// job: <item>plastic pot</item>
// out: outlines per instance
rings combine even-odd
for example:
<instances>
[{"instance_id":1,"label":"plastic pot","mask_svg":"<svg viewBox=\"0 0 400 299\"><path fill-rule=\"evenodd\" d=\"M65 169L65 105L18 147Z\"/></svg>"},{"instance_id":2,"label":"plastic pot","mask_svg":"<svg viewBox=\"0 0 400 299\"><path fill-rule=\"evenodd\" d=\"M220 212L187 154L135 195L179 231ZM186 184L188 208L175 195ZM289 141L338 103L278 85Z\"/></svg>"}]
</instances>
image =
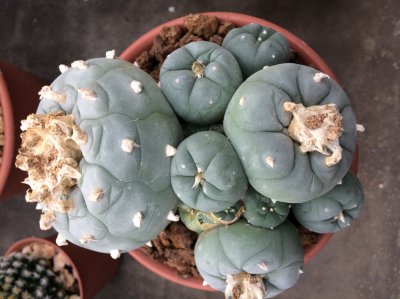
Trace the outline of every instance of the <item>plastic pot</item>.
<instances>
[{"instance_id":1,"label":"plastic pot","mask_svg":"<svg viewBox=\"0 0 400 299\"><path fill-rule=\"evenodd\" d=\"M9 255L13 252L17 252L22 250L22 248L32 243L40 243L52 246L58 251L63 253L67 257L68 263L72 266L74 275L77 280L81 299L90 299L108 282L113 278L120 264L121 259L114 260L109 255L87 250L83 248L70 243L68 245L60 247L55 244L56 235L46 239L33 237L20 240L15 243L9 248L5 254L5 256Z\"/></svg>"},{"instance_id":2,"label":"plastic pot","mask_svg":"<svg viewBox=\"0 0 400 299\"><path fill-rule=\"evenodd\" d=\"M317 69L330 76L331 79L337 80L333 72L320 56L302 40L282 27L262 19L242 14L226 12L208 12L203 14L216 17L221 20L229 21L239 27L251 23L257 23L261 25L269 27L285 35L289 42L291 49L298 54L298 59L304 64ZM201 290L214 291L211 287L201 285L203 280L194 278L183 278L178 275L175 270L159 262L155 261L150 257L139 250L130 251L130 255L146 268L164 278L181 285ZM183 18L178 18L163 24L151 30L139 38L126 48L120 56L120 58L133 62L142 52L151 48L154 39L163 27L178 25L183 26ZM304 255L305 263L308 263L311 259L317 255L331 238L333 234L321 234L318 241L315 245L309 247L305 250ZM354 173L357 173L358 157L358 151L356 150L351 168Z\"/></svg>"},{"instance_id":3,"label":"plastic pot","mask_svg":"<svg viewBox=\"0 0 400 299\"><path fill-rule=\"evenodd\" d=\"M31 74L15 67L10 64L0 60L0 106L3 112L4 140L2 158L0 166L0 200L4 199L26 190L27 186L21 183L24 179L26 174L14 166L15 158L21 141L20 134L20 121L30 114L35 112L39 101L38 93L45 82Z\"/></svg>"}]
</instances>

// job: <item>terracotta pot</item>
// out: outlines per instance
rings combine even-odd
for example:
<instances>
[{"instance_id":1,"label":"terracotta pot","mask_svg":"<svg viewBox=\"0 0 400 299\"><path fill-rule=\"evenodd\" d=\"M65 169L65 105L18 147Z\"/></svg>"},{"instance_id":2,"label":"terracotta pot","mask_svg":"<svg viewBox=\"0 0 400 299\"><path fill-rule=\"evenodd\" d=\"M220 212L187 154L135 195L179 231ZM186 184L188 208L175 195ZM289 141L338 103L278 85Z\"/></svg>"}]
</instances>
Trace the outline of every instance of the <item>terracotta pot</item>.
<instances>
[{"instance_id":1,"label":"terracotta pot","mask_svg":"<svg viewBox=\"0 0 400 299\"><path fill-rule=\"evenodd\" d=\"M87 250L83 248L70 243L68 245L60 247L55 244L56 237L53 236L46 239L32 237L23 239L15 243L9 248L5 254L6 256L14 252L21 251L22 248L32 243L43 243L54 247L59 251L66 255L68 262L72 266L74 275L76 277L79 288L80 296L81 299L91 299L106 283L110 281L115 274L121 262L121 258L116 260L112 259L109 255Z\"/></svg>"},{"instance_id":2,"label":"terracotta pot","mask_svg":"<svg viewBox=\"0 0 400 299\"><path fill-rule=\"evenodd\" d=\"M21 183L27 175L15 167L15 159L20 143L20 121L30 114L35 112L38 105L39 99L38 92L45 83L45 82L31 74L17 68L5 62L0 61L0 105L3 111L4 133L4 141L2 159L0 166L0 200L4 199L21 192L27 189L27 186Z\"/></svg>"},{"instance_id":3,"label":"terracotta pot","mask_svg":"<svg viewBox=\"0 0 400 299\"><path fill-rule=\"evenodd\" d=\"M211 12L209 13L201 13L207 15L214 16L222 20L229 21L239 27L251 23L257 23L271 28L285 35L289 42L291 49L298 54L298 58L304 64L310 66L319 70L330 76L332 79L337 80L333 72L321 57L303 41L299 38L285 29L262 19L242 14L226 12ZM138 250L129 252L131 256L148 269L166 279L185 286L201 290L214 291L213 289L207 286L202 286L202 279L190 278L186 279L179 276L176 271L169 267L153 260L147 255ZM120 56L120 58L133 62L142 52L151 48L153 40L163 27L177 25L183 26L183 18L179 18L163 24L153 29L142 36L132 43ZM331 238L333 234L321 234L317 244L306 249L304 253L305 263L308 263L326 244ZM351 168L354 173L357 173L358 155L358 151L356 151Z\"/></svg>"}]
</instances>

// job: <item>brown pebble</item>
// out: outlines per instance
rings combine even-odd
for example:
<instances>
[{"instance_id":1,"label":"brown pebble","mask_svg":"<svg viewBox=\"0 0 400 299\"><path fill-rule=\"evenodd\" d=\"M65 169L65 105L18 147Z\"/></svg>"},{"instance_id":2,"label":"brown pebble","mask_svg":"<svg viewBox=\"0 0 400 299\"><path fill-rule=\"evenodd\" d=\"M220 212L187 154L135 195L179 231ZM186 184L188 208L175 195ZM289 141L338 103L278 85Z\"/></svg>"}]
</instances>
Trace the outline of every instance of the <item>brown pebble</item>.
<instances>
[{"instance_id":1,"label":"brown pebble","mask_svg":"<svg viewBox=\"0 0 400 299\"><path fill-rule=\"evenodd\" d=\"M183 28L179 26L164 26L158 35L166 45L173 45L177 43L186 32L185 32L184 28Z\"/></svg>"},{"instance_id":2,"label":"brown pebble","mask_svg":"<svg viewBox=\"0 0 400 299\"><path fill-rule=\"evenodd\" d=\"M219 20L215 17L198 14L191 14L184 17L184 25L188 30L189 32L194 34L205 38L208 39L217 32L219 24Z\"/></svg>"},{"instance_id":3,"label":"brown pebble","mask_svg":"<svg viewBox=\"0 0 400 299\"><path fill-rule=\"evenodd\" d=\"M229 31L235 28L234 24L230 22L226 21L221 21L218 28L217 33L217 35L222 37L222 38L226 36Z\"/></svg>"},{"instance_id":4,"label":"brown pebble","mask_svg":"<svg viewBox=\"0 0 400 299\"><path fill-rule=\"evenodd\" d=\"M202 41L203 39L200 37L188 32L182 37L178 44L178 47L181 47L188 44L192 42L198 41Z\"/></svg>"},{"instance_id":5,"label":"brown pebble","mask_svg":"<svg viewBox=\"0 0 400 299\"><path fill-rule=\"evenodd\" d=\"M210 42L217 43L215 44L222 45L223 38L222 37L217 35L213 35L210 39Z\"/></svg>"},{"instance_id":6,"label":"brown pebble","mask_svg":"<svg viewBox=\"0 0 400 299\"><path fill-rule=\"evenodd\" d=\"M137 57L135 61L139 66L141 69L147 72L151 72L158 64L158 62L152 54L151 55L149 51L144 51Z\"/></svg>"}]
</instances>

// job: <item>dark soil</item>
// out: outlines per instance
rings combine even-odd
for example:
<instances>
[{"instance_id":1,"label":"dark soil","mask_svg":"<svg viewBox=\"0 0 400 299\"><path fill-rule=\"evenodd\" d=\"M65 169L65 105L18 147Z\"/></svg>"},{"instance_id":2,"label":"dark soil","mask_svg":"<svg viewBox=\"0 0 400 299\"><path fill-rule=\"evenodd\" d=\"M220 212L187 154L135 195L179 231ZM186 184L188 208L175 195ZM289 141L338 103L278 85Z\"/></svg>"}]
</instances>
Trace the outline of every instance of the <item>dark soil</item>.
<instances>
[{"instance_id":1,"label":"dark soil","mask_svg":"<svg viewBox=\"0 0 400 299\"><path fill-rule=\"evenodd\" d=\"M190 277L201 277L196 269L193 250L197 239L197 234L187 229L183 223L179 222L173 222L162 232L160 234L156 239L152 240L152 247L144 246L140 249L145 253L149 255L154 259L167 265L176 270L178 274L185 278Z\"/></svg>"},{"instance_id":2,"label":"dark soil","mask_svg":"<svg viewBox=\"0 0 400 299\"><path fill-rule=\"evenodd\" d=\"M310 231L303 227L299 225L298 224L297 229L302 243L303 249L304 250L305 250L314 245L318 242L321 235L317 233L313 232Z\"/></svg>"}]
</instances>

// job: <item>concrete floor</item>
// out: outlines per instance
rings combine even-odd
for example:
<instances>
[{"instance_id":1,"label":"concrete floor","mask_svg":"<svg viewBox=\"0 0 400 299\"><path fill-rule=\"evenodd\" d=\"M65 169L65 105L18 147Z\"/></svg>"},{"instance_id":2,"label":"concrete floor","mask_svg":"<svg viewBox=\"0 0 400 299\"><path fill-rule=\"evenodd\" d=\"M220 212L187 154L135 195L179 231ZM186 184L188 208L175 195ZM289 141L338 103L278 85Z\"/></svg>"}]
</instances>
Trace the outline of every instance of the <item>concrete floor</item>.
<instances>
[{"instance_id":1,"label":"concrete floor","mask_svg":"<svg viewBox=\"0 0 400 299\"><path fill-rule=\"evenodd\" d=\"M277 298L334 299L338 298L353 299L359 298L400 299L400 201L399 196L400 174L399 168L400 156L398 149L400 134L400 1L392 0L349 1L345 0L320 1L316 0L246 1L203 1L162 1L148 0L144 2L117 0L110 1L82 0L66 1L26 0L22 1L2 0L0 4L0 57L49 80L58 76L58 64L104 55L105 51L114 48L120 52L139 36L162 22L193 12L212 11L235 11L267 19L286 28L303 39L326 60L349 95L359 122L365 125L366 131L359 139L360 157L359 176L364 186L367 203L359 220L349 229L337 234L319 255L305 267L304 273L296 286ZM124 298L155 298L206 299L223 298L222 293L207 293L184 288L168 282L150 273L126 255L117 276L97 295L95 299ZM11 243L26 236L43 234L36 225L38 216L32 205L25 204L22 194L0 203L0 252L4 252ZM168 10L170 6L176 7L175 13Z\"/></svg>"}]
</instances>

